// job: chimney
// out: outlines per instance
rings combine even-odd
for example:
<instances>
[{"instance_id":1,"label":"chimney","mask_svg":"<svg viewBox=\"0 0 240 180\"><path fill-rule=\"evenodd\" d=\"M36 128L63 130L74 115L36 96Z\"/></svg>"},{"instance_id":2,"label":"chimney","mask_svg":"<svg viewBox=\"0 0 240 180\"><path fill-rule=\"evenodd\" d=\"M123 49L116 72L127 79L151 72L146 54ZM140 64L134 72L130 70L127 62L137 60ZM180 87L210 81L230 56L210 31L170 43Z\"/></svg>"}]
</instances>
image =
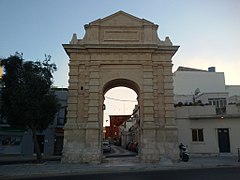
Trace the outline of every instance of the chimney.
<instances>
[{"instance_id":1,"label":"chimney","mask_svg":"<svg viewBox=\"0 0 240 180\"><path fill-rule=\"evenodd\" d=\"M216 72L216 68L213 66L208 68L208 72Z\"/></svg>"}]
</instances>

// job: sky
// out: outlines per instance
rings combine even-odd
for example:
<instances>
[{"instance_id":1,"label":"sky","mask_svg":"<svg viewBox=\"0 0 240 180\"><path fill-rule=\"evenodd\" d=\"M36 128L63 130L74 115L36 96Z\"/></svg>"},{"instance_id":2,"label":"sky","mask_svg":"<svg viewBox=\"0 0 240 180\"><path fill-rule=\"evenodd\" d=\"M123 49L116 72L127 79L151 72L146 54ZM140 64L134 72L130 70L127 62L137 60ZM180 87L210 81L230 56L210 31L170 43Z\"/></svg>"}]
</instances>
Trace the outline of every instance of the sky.
<instances>
[{"instance_id":1,"label":"sky","mask_svg":"<svg viewBox=\"0 0 240 180\"><path fill-rule=\"evenodd\" d=\"M131 115L136 104L137 105L138 105L137 98L137 94L131 89L123 87L117 87L110 89L105 95L105 99L104 103L106 106L106 108L103 113L104 113L103 119L104 117L103 126L110 126L109 115Z\"/></svg>"},{"instance_id":2,"label":"sky","mask_svg":"<svg viewBox=\"0 0 240 180\"><path fill-rule=\"evenodd\" d=\"M73 33L77 33L78 38L82 38L85 32L83 26L97 19L106 17L120 10L122 10L137 17L146 19L159 25L158 34L160 39L164 40L166 36L169 36L174 45L181 46L173 58L173 72L180 66L185 66L206 69L211 66L215 66L218 72L225 72L226 85L240 85L240 73L239 69L240 65L240 34L240 1L238 0L144 0L90 0L86 1L80 0L20 0L0 0L0 57L3 58L15 53L17 51L23 53L25 60L43 60L46 54L52 55L52 62L56 63L58 70L54 75L54 85L61 87L68 87L68 58L62 46L70 41Z\"/></svg>"},{"instance_id":3,"label":"sky","mask_svg":"<svg viewBox=\"0 0 240 180\"><path fill-rule=\"evenodd\" d=\"M211 66L216 66L216 71L225 73L225 80L227 85L240 85L240 9L240 0L136 0L32 0L0 0L0 58L6 58L13 54L17 51L22 53L25 60L44 60L45 54L52 55L52 61L58 66L58 71L54 73L54 85L60 87L68 87L68 58L61 44L67 44L71 39L73 33L77 33L79 39L84 36L84 25L89 23L97 19L106 17L120 10L124 11L139 18L143 18L159 25L158 34L160 39L164 40L166 36L169 36L174 45L180 45L179 49L173 58L173 72L180 66L184 66L206 70Z\"/></svg>"}]
</instances>

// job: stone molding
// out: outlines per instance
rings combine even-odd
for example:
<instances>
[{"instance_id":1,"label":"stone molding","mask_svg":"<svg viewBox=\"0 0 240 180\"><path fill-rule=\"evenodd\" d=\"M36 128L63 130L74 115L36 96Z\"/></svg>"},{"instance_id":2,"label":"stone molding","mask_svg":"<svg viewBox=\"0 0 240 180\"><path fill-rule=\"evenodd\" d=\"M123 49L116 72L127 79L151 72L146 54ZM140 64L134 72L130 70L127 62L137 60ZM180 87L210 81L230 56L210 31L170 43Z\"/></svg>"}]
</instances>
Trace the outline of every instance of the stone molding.
<instances>
[{"instance_id":1,"label":"stone molding","mask_svg":"<svg viewBox=\"0 0 240 180\"><path fill-rule=\"evenodd\" d=\"M180 46L173 46L171 41L167 36L163 42L158 37L157 33L158 25L144 19L140 19L121 11L102 19L97 20L85 25L86 32L83 39L78 39L74 33L70 44L62 44L70 59L69 66L69 81L67 122L64 129L64 145L62 162L75 163L75 162L84 163L86 162L91 163L101 162L102 158L102 149L103 111L102 106L104 102L104 94L110 89L117 86L123 86L128 87L134 90L138 96L138 103L140 107L140 135L139 140L140 150L138 156L142 162L159 162L162 157L170 157L175 158L178 152L177 145L177 131L175 123L175 116L173 106L172 63L171 59Z\"/></svg>"}]
</instances>

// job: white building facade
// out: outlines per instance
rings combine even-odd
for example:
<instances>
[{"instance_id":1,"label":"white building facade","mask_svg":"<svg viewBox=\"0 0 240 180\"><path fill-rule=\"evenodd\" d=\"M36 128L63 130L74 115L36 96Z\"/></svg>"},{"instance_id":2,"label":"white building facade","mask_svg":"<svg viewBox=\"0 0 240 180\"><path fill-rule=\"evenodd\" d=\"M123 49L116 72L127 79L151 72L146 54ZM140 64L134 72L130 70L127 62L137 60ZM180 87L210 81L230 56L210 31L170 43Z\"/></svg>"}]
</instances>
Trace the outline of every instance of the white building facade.
<instances>
[{"instance_id":1,"label":"white building facade","mask_svg":"<svg viewBox=\"0 0 240 180\"><path fill-rule=\"evenodd\" d=\"M191 154L217 154L222 153L237 154L238 150L240 147L239 135L240 123L240 86L233 86L225 85L224 72L215 72L215 68L210 68L208 71L183 67L179 67L177 71L175 72L173 77L174 81L174 101L176 109L176 121L178 129L178 141L187 145Z\"/></svg>"},{"instance_id":2,"label":"white building facade","mask_svg":"<svg viewBox=\"0 0 240 180\"><path fill-rule=\"evenodd\" d=\"M240 131L240 106L235 104L231 105L226 105L226 113L218 116L215 112L215 108L213 105L203 106L188 106L176 107L176 112L178 132L179 143L183 143L187 145L190 154L212 154L227 153L235 155L238 153L238 148L240 148L240 143L239 139Z\"/></svg>"}]
</instances>

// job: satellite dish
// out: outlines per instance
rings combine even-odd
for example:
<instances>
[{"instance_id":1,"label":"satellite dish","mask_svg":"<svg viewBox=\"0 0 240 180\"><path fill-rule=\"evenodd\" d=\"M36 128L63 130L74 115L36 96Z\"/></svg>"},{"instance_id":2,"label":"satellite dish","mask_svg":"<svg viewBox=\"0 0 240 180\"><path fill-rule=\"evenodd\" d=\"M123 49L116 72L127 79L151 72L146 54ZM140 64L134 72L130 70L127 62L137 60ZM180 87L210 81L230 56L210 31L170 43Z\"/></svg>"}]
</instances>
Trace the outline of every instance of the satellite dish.
<instances>
[{"instance_id":1,"label":"satellite dish","mask_svg":"<svg viewBox=\"0 0 240 180\"><path fill-rule=\"evenodd\" d=\"M194 95L198 95L200 93L200 89L198 88L197 88L194 93Z\"/></svg>"}]
</instances>

